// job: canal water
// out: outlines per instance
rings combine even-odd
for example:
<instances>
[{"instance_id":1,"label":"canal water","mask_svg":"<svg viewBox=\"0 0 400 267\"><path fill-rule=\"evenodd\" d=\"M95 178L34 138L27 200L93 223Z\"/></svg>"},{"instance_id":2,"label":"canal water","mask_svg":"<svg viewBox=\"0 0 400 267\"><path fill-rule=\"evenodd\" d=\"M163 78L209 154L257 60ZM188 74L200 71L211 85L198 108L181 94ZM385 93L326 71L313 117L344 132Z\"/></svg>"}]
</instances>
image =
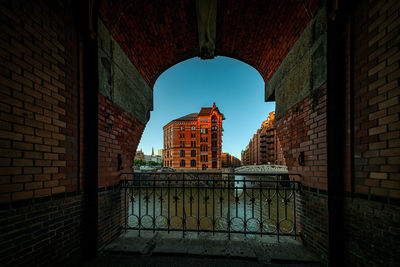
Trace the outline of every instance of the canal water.
<instances>
[{"instance_id":1,"label":"canal water","mask_svg":"<svg viewBox=\"0 0 400 267\"><path fill-rule=\"evenodd\" d=\"M174 182L167 185L148 182L141 183L140 189L136 187L128 191L129 206L127 226L135 229L139 229L139 217L141 222L140 229L171 230L193 230L242 232L251 233L276 233L279 224L279 233L293 233L294 192L290 185L275 181L276 178L243 176L235 176L235 181L228 184L221 181L213 185L213 181L201 186L196 182L183 184Z\"/></svg>"}]
</instances>

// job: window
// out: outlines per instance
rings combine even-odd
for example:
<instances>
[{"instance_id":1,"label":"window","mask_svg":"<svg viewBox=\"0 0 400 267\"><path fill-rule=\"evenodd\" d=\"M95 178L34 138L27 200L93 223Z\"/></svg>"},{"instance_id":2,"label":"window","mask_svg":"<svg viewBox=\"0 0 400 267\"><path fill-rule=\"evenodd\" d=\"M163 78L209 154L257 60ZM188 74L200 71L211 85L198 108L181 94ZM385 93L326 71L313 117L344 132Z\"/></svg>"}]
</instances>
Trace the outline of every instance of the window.
<instances>
[{"instance_id":1,"label":"window","mask_svg":"<svg viewBox=\"0 0 400 267\"><path fill-rule=\"evenodd\" d=\"M212 136L212 138L217 138L217 134L215 133L213 133Z\"/></svg>"},{"instance_id":2,"label":"window","mask_svg":"<svg viewBox=\"0 0 400 267\"><path fill-rule=\"evenodd\" d=\"M193 126L191 128L192 131L196 130L196 128L197 127Z\"/></svg>"},{"instance_id":3,"label":"window","mask_svg":"<svg viewBox=\"0 0 400 267\"><path fill-rule=\"evenodd\" d=\"M208 155L201 155L201 162L207 162L208 160Z\"/></svg>"},{"instance_id":4,"label":"window","mask_svg":"<svg viewBox=\"0 0 400 267\"><path fill-rule=\"evenodd\" d=\"M191 167L196 167L196 160L191 160Z\"/></svg>"},{"instance_id":5,"label":"window","mask_svg":"<svg viewBox=\"0 0 400 267\"><path fill-rule=\"evenodd\" d=\"M217 126L213 126L210 128L214 131L217 130Z\"/></svg>"},{"instance_id":6,"label":"window","mask_svg":"<svg viewBox=\"0 0 400 267\"><path fill-rule=\"evenodd\" d=\"M180 147L185 147L185 142L184 141L180 141Z\"/></svg>"},{"instance_id":7,"label":"window","mask_svg":"<svg viewBox=\"0 0 400 267\"><path fill-rule=\"evenodd\" d=\"M185 167L185 160L181 160L180 163L180 167Z\"/></svg>"},{"instance_id":8,"label":"window","mask_svg":"<svg viewBox=\"0 0 400 267\"><path fill-rule=\"evenodd\" d=\"M185 129L182 125L180 128L181 131L184 131Z\"/></svg>"},{"instance_id":9,"label":"window","mask_svg":"<svg viewBox=\"0 0 400 267\"><path fill-rule=\"evenodd\" d=\"M183 134L182 132L180 135L180 138L184 138L185 136L184 132Z\"/></svg>"},{"instance_id":10,"label":"window","mask_svg":"<svg viewBox=\"0 0 400 267\"><path fill-rule=\"evenodd\" d=\"M170 167L172 167L172 161L169 161Z\"/></svg>"},{"instance_id":11,"label":"window","mask_svg":"<svg viewBox=\"0 0 400 267\"><path fill-rule=\"evenodd\" d=\"M196 141L191 141L191 147L196 147Z\"/></svg>"},{"instance_id":12,"label":"window","mask_svg":"<svg viewBox=\"0 0 400 267\"><path fill-rule=\"evenodd\" d=\"M195 138L196 136L196 134L192 133L191 136L191 138Z\"/></svg>"},{"instance_id":13,"label":"window","mask_svg":"<svg viewBox=\"0 0 400 267\"><path fill-rule=\"evenodd\" d=\"M191 150L191 157L195 157L196 155L196 150Z\"/></svg>"},{"instance_id":14,"label":"window","mask_svg":"<svg viewBox=\"0 0 400 267\"><path fill-rule=\"evenodd\" d=\"M215 115L213 115L212 118L212 123L216 123L217 121L217 119Z\"/></svg>"},{"instance_id":15,"label":"window","mask_svg":"<svg viewBox=\"0 0 400 267\"><path fill-rule=\"evenodd\" d=\"M185 150L181 150L180 152L180 156L183 157L185 157Z\"/></svg>"},{"instance_id":16,"label":"window","mask_svg":"<svg viewBox=\"0 0 400 267\"><path fill-rule=\"evenodd\" d=\"M200 147L200 151L202 151L203 152L208 150L208 146L206 145L201 145Z\"/></svg>"},{"instance_id":17,"label":"window","mask_svg":"<svg viewBox=\"0 0 400 267\"><path fill-rule=\"evenodd\" d=\"M203 134L207 134L207 129L206 128L202 128L201 130L200 128L200 132Z\"/></svg>"}]
</instances>

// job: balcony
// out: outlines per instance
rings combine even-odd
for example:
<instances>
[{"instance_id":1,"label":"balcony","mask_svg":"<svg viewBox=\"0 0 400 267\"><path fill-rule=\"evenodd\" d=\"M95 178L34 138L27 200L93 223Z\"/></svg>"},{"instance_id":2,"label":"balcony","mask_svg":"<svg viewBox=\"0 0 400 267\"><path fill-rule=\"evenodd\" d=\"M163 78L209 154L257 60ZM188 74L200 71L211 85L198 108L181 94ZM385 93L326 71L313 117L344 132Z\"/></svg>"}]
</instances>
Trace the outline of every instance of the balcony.
<instances>
[{"instance_id":1,"label":"balcony","mask_svg":"<svg viewBox=\"0 0 400 267\"><path fill-rule=\"evenodd\" d=\"M126 174L122 186L124 196L125 234L106 247L104 254L98 258L93 266L107 266L107 262L115 264L128 263L132 260L137 263L165 264L170 260L172 265L186 266L193 265L194 259L199 259L198 266L203 266L210 262L220 264L227 261L234 266L265 266L274 262L304 264L308 266L319 266L318 258L294 239L298 238L296 215L297 195L301 190L301 184L293 180L282 179L289 176L277 174L202 172L190 173L136 173ZM160 255L168 252L168 258ZM121 253L127 256L121 257ZM287 174L293 176L298 174ZM187 262L183 265L177 264Z\"/></svg>"},{"instance_id":2,"label":"balcony","mask_svg":"<svg viewBox=\"0 0 400 267\"><path fill-rule=\"evenodd\" d=\"M125 224L125 230L137 230L139 237L142 231L153 231L181 232L183 237L189 232L201 233L199 232L226 233L229 240L231 234L256 235L266 235L275 236L278 242L281 236L287 236L298 237L296 226L296 193L301 187L297 181L283 180L288 175L276 174L256 174L252 173L239 175L217 172L191 173L132 173L130 178L123 181L123 187L125 198L125 210L127 210Z\"/></svg>"}]
</instances>

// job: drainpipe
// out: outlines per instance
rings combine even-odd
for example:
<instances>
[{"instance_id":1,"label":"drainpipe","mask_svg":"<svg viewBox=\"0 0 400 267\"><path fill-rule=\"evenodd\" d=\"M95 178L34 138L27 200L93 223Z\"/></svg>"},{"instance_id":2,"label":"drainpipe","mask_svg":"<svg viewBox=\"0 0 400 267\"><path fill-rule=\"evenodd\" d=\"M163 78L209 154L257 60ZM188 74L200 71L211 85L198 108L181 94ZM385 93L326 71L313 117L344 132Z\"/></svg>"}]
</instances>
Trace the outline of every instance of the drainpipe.
<instances>
[{"instance_id":1,"label":"drainpipe","mask_svg":"<svg viewBox=\"0 0 400 267\"><path fill-rule=\"evenodd\" d=\"M79 66L79 71L82 75L81 79L83 83L83 99L79 100L83 102L83 121L84 125L83 134L83 163L81 167L83 172L82 183L83 190L82 217L82 238L81 242L83 259L91 259L97 256L98 214L98 116L98 56L97 33L98 11L98 2L94 0L80 2L74 0L74 6L76 23L76 27L79 37L79 56L82 63Z\"/></svg>"},{"instance_id":2,"label":"drainpipe","mask_svg":"<svg viewBox=\"0 0 400 267\"><path fill-rule=\"evenodd\" d=\"M345 166L345 143L346 139L345 132L346 67L345 63L346 47L346 31L348 20L348 3L344 1L333 0L328 2L327 9L327 16L328 20L327 27L327 154L328 184L329 240L329 266L343 266L345 261L344 256L345 246L344 237L344 188Z\"/></svg>"}]
</instances>

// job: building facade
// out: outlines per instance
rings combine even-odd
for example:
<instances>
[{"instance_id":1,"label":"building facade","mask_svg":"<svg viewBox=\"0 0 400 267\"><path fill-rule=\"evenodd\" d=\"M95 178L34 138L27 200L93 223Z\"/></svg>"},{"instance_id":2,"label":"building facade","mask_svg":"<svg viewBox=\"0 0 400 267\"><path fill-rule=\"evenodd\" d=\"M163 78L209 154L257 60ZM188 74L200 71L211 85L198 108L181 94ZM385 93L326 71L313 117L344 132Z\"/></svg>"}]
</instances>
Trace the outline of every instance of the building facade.
<instances>
[{"instance_id":1,"label":"building facade","mask_svg":"<svg viewBox=\"0 0 400 267\"><path fill-rule=\"evenodd\" d=\"M241 166L241 160L233 156L228 153L222 153L221 156L221 164L223 168L232 167L237 167Z\"/></svg>"},{"instance_id":2,"label":"building facade","mask_svg":"<svg viewBox=\"0 0 400 267\"><path fill-rule=\"evenodd\" d=\"M279 139L276 134L275 121L275 112L271 112L266 120L262 122L261 126L253 136L249 143L243 151L241 155L242 159L242 165L251 165L274 164L285 165L285 161L283 155Z\"/></svg>"},{"instance_id":3,"label":"building facade","mask_svg":"<svg viewBox=\"0 0 400 267\"><path fill-rule=\"evenodd\" d=\"M178 169L191 169L198 170L217 169L221 168L222 134L223 131L222 126L223 114L219 111L214 102L213 107L203 107L199 113L192 113L172 121L163 127L164 139L164 167L168 167Z\"/></svg>"}]
</instances>

